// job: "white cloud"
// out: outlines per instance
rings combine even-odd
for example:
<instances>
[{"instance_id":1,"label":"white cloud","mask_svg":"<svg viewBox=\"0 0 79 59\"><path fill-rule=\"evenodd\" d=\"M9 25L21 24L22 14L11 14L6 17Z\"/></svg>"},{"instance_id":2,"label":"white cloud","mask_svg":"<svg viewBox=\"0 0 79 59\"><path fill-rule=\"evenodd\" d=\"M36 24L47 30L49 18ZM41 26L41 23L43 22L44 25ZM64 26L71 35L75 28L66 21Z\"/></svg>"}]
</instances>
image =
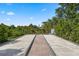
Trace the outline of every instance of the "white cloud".
<instances>
[{"instance_id":1,"label":"white cloud","mask_svg":"<svg viewBox=\"0 0 79 59\"><path fill-rule=\"evenodd\" d=\"M10 21L10 18L6 18L6 19L3 20L5 21Z\"/></svg>"},{"instance_id":2,"label":"white cloud","mask_svg":"<svg viewBox=\"0 0 79 59\"><path fill-rule=\"evenodd\" d=\"M8 14L6 15L15 15L15 13L11 11L10 11L6 13Z\"/></svg>"},{"instance_id":3,"label":"white cloud","mask_svg":"<svg viewBox=\"0 0 79 59\"><path fill-rule=\"evenodd\" d=\"M5 19L8 21L11 19L9 18Z\"/></svg>"},{"instance_id":4,"label":"white cloud","mask_svg":"<svg viewBox=\"0 0 79 59\"><path fill-rule=\"evenodd\" d=\"M44 8L40 11L46 11L48 9Z\"/></svg>"},{"instance_id":5,"label":"white cloud","mask_svg":"<svg viewBox=\"0 0 79 59\"><path fill-rule=\"evenodd\" d=\"M10 15L15 15L15 13L11 11L8 12L3 10L3 11L0 12L1 14Z\"/></svg>"},{"instance_id":6,"label":"white cloud","mask_svg":"<svg viewBox=\"0 0 79 59\"><path fill-rule=\"evenodd\" d=\"M1 11L1 14L4 14L5 12L6 11Z\"/></svg>"},{"instance_id":7,"label":"white cloud","mask_svg":"<svg viewBox=\"0 0 79 59\"><path fill-rule=\"evenodd\" d=\"M30 20L34 19L32 18L34 17L30 17Z\"/></svg>"}]
</instances>

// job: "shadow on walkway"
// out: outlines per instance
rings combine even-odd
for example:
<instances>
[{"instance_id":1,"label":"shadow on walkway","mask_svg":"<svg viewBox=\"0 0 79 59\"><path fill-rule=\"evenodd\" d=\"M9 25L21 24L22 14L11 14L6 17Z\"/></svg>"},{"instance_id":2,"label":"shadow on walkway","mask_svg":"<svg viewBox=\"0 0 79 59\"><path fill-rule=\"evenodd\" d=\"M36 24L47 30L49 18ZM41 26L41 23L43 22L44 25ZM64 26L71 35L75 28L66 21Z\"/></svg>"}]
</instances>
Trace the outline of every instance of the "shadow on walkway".
<instances>
[{"instance_id":1,"label":"shadow on walkway","mask_svg":"<svg viewBox=\"0 0 79 59\"><path fill-rule=\"evenodd\" d=\"M15 56L21 52L22 52L22 49L6 49L4 50L0 50L0 56Z\"/></svg>"},{"instance_id":2,"label":"shadow on walkway","mask_svg":"<svg viewBox=\"0 0 79 59\"><path fill-rule=\"evenodd\" d=\"M20 41L21 40L11 40L13 41L8 41L0 44L0 47L6 45L10 44L14 44Z\"/></svg>"}]
</instances>

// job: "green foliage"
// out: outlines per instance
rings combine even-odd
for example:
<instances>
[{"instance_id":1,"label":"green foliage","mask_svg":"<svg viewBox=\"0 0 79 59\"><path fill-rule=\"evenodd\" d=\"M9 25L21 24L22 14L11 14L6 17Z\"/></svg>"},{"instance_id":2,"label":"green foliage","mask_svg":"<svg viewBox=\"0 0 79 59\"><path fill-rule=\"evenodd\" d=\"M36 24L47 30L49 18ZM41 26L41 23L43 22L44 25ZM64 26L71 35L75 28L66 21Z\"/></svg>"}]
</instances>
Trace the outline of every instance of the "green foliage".
<instances>
[{"instance_id":1,"label":"green foliage","mask_svg":"<svg viewBox=\"0 0 79 59\"><path fill-rule=\"evenodd\" d=\"M72 4L60 4L61 7L60 8L62 8L62 12L64 13L61 13L60 14L62 14L62 17L59 16L60 17L56 16L58 17L55 19L57 22L55 26L54 24L54 27L56 34L57 35L66 39L74 42L79 43L79 12L78 14L79 9L77 8L79 8L79 4L75 4L71 3ZM57 15L59 15L59 11L60 13L60 10L58 10L59 8L56 10L57 11ZM58 18L60 19L57 19ZM53 18L53 20L54 20L54 19Z\"/></svg>"},{"instance_id":2,"label":"green foliage","mask_svg":"<svg viewBox=\"0 0 79 59\"><path fill-rule=\"evenodd\" d=\"M45 32L48 33L48 30L49 32L51 28L54 28L55 30L55 34L61 37L74 42L79 43L79 4L77 3L62 3L64 4L60 3L59 5L61 6L57 8L56 11L56 16L51 19L51 22L47 21L43 23L43 26L42 26ZM49 28L50 28L50 29L49 30Z\"/></svg>"},{"instance_id":3,"label":"green foliage","mask_svg":"<svg viewBox=\"0 0 79 59\"><path fill-rule=\"evenodd\" d=\"M47 34L50 33L50 32L53 27L52 24L53 26L53 21L49 19L47 20L49 21L43 22L42 29L43 29L43 33Z\"/></svg>"},{"instance_id":4,"label":"green foliage","mask_svg":"<svg viewBox=\"0 0 79 59\"><path fill-rule=\"evenodd\" d=\"M42 29L39 29L41 28L35 25L30 24L29 26L19 26L15 27L14 25L9 26L2 24L0 24L0 43L2 43L8 41L8 39L16 38L17 37L27 34L39 34L43 32Z\"/></svg>"},{"instance_id":5,"label":"green foliage","mask_svg":"<svg viewBox=\"0 0 79 59\"><path fill-rule=\"evenodd\" d=\"M8 36L7 31L7 26L3 24L1 24L0 27L0 43L2 43L6 41L7 41Z\"/></svg>"},{"instance_id":6,"label":"green foliage","mask_svg":"<svg viewBox=\"0 0 79 59\"><path fill-rule=\"evenodd\" d=\"M79 4L77 3L69 3L71 4L67 3L62 3L64 4L58 4L61 6L57 8L56 11L56 16L51 19L47 19L49 20L45 22L44 21L41 27L34 25L30 24L29 26L19 26L15 27L14 25L9 26L2 24L0 24L0 43L4 42L8 40L8 38L15 38L19 36L21 36L27 34L49 34L52 28L55 29L55 34L61 37L74 42L79 43Z\"/></svg>"}]
</instances>

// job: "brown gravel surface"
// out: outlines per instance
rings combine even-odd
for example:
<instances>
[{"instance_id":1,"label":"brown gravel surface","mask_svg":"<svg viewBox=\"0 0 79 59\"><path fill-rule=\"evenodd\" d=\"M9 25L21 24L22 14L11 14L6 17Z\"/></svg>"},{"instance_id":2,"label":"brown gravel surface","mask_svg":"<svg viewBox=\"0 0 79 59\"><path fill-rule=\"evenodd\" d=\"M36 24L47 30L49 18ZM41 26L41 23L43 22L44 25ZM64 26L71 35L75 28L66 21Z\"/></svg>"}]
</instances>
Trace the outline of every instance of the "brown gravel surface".
<instances>
[{"instance_id":1,"label":"brown gravel surface","mask_svg":"<svg viewBox=\"0 0 79 59\"><path fill-rule=\"evenodd\" d=\"M45 39L43 35L37 35L32 46L28 55L29 56L51 56L54 55L52 56L56 55L54 53L49 46Z\"/></svg>"}]
</instances>

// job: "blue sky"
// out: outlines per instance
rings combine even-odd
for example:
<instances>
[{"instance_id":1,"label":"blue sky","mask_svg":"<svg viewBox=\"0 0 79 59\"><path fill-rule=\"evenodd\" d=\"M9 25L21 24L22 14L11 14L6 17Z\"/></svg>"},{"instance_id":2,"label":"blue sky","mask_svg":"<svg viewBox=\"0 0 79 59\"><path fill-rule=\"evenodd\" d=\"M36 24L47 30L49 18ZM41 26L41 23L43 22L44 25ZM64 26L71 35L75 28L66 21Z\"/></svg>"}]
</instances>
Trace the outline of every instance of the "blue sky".
<instances>
[{"instance_id":1,"label":"blue sky","mask_svg":"<svg viewBox=\"0 0 79 59\"><path fill-rule=\"evenodd\" d=\"M15 4L7 3L5 4L0 4L0 23L3 23L9 25L13 25L11 24L16 25L28 25L32 23L32 24L37 25L41 25L42 23L43 22L53 17L54 15L55 17L55 9L59 8L58 7L58 4L52 3L17 3Z\"/></svg>"}]
</instances>

